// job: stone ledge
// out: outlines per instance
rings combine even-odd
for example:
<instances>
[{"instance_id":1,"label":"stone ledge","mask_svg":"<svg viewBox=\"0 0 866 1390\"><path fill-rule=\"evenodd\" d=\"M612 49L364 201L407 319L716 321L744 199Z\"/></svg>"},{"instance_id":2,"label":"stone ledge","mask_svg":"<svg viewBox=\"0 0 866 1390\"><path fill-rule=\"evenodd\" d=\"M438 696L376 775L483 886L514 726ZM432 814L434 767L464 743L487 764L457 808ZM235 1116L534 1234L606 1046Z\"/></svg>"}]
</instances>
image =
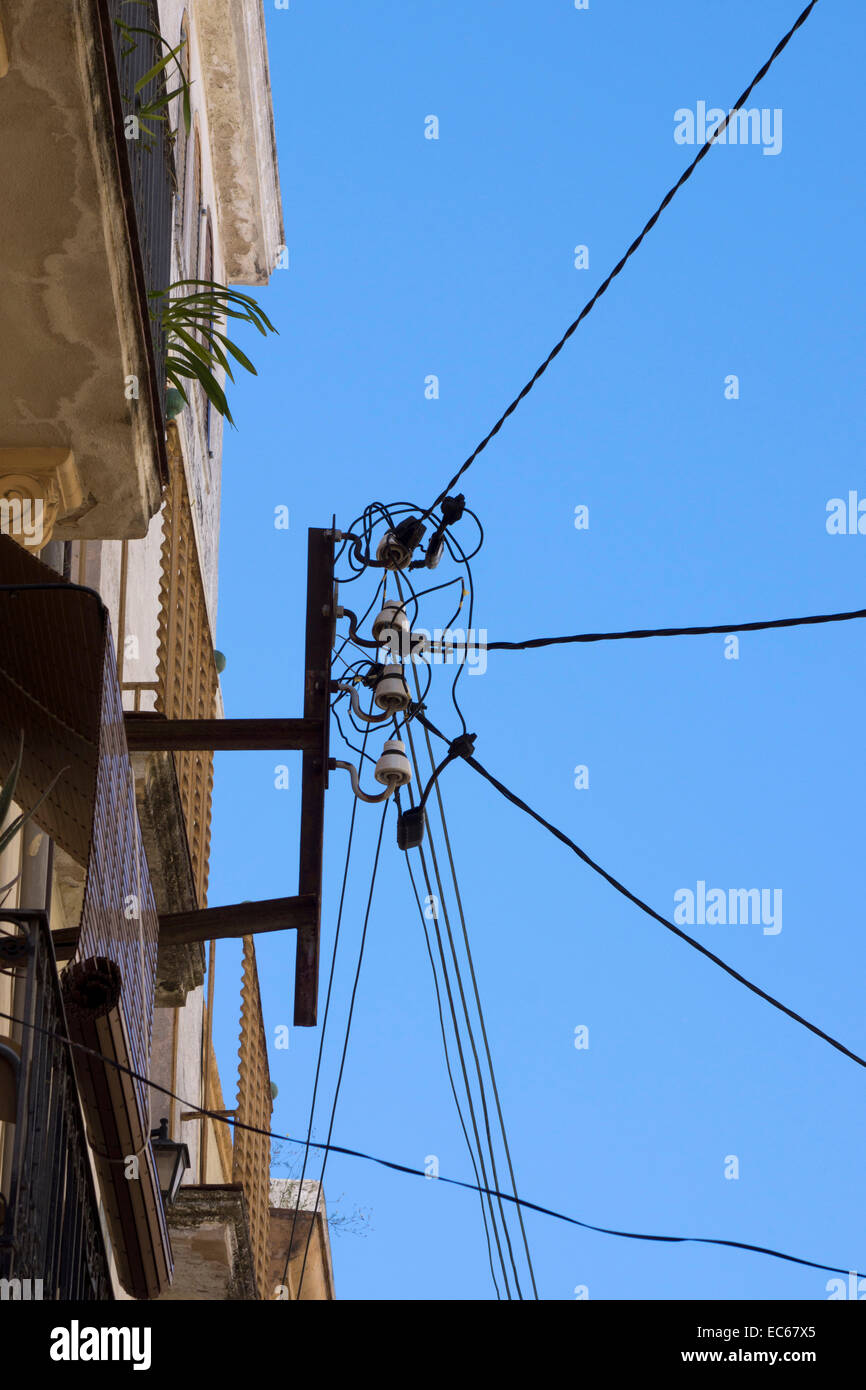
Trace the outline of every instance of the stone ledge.
<instances>
[{"instance_id":1,"label":"stone ledge","mask_svg":"<svg viewBox=\"0 0 866 1390\"><path fill-rule=\"evenodd\" d=\"M162 1301L249 1301L258 1300L249 1230L246 1200L240 1183L223 1185L181 1186L174 1203L166 1211L175 1263L173 1283L170 1290L161 1296Z\"/></svg>"},{"instance_id":2,"label":"stone ledge","mask_svg":"<svg viewBox=\"0 0 866 1390\"><path fill-rule=\"evenodd\" d=\"M158 912L163 913L196 910L198 906L183 814L172 755L164 752L131 755L131 760L135 776L137 806L145 849ZM204 983L205 951L203 942L184 945L160 946L157 966L156 1007L183 1007L189 993Z\"/></svg>"}]
</instances>

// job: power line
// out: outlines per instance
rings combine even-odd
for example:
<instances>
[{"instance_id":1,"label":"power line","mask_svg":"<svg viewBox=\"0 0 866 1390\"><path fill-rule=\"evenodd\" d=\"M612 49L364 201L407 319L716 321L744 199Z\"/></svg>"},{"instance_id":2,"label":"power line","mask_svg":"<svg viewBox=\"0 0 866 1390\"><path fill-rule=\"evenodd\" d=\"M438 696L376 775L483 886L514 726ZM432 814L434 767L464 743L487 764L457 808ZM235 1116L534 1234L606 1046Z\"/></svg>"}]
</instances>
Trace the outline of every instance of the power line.
<instances>
[{"instance_id":1,"label":"power line","mask_svg":"<svg viewBox=\"0 0 866 1390\"><path fill-rule=\"evenodd\" d=\"M458 1116L477 1183L479 1182L478 1166L463 1116L453 1074L448 1045L440 989L426 920L412 869L410 855L404 855L421 922L432 972L447 1072ZM484 1196L479 1193L481 1209L491 1273L498 1300L501 1300L501 1294L497 1283ZM453 1002L450 992L450 982L446 974L445 983L448 990L453 1020L454 1013Z\"/></svg>"},{"instance_id":2,"label":"power line","mask_svg":"<svg viewBox=\"0 0 866 1390\"><path fill-rule=\"evenodd\" d=\"M625 254L597 290L529 381L420 519L424 521L453 489L481 452L485 449L520 403L531 390L576 330L640 246L644 239L680 189L692 175L711 147L725 131L734 113L743 106L756 86L760 83L796 32L805 23L818 0L811 0L731 109L718 125L674 186L670 189Z\"/></svg>"},{"instance_id":3,"label":"power line","mask_svg":"<svg viewBox=\"0 0 866 1390\"><path fill-rule=\"evenodd\" d=\"M497 779L472 756L463 758L471 767L489 782L509 801L534 819L569 848L584 862L627 899L660 924L717 965L735 980L861 1066L866 1068L866 1060L738 972L718 956L664 917L633 893L594 860L563 832L549 822ZM419 711L415 715L421 724L446 742L447 738Z\"/></svg>"},{"instance_id":4,"label":"power line","mask_svg":"<svg viewBox=\"0 0 866 1390\"><path fill-rule=\"evenodd\" d=\"M644 629L603 633L589 633L514 641L499 641L484 643L485 650L525 650L576 643L588 643L615 640L735 633L831 623L866 618L866 609L837 613L734 624L672 628ZM458 641L453 646L462 646Z\"/></svg>"},{"instance_id":5,"label":"power line","mask_svg":"<svg viewBox=\"0 0 866 1390\"><path fill-rule=\"evenodd\" d=\"M473 960L465 916L456 871L440 784L437 778L435 789L449 864L451 873L477 1010L481 1026L482 1038L493 1089L494 1097L513 1194L518 1196L508 1137L501 1105ZM519 1204L517 1214L534 1296L539 1299L530 1250ZM429 731L425 729L425 739L432 772L435 776L436 766ZM420 684L416 669L414 673L416 689L420 696Z\"/></svg>"},{"instance_id":6,"label":"power line","mask_svg":"<svg viewBox=\"0 0 866 1390\"><path fill-rule=\"evenodd\" d=\"M345 1035L330 1117L327 1141L330 1145L346 1059L360 974L363 961L368 926L388 805L386 800L383 808L368 897L348 1015ZM310 1219L296 1298L300 1300L305 1271L313 1229L314 1219ZM316 1216L323 1186L328 1154L327 1147L324 1154L312 1217Z\"/></svg>"},{"instance_id":7,"label":"power line","mask_svg":"<svg viewBox=\"0 0 866 1390\"><path fill-rule=\"evenodd\" d=\"M494 1189L498 1189L499 1185L485 1086L453 936L447 902L442 883L430 825L428 820L428 834L435 877L438 889L438 902L441 906L454 968L469 1043L474 1062ZM448 970L438 920L438 907L433 919L442 968L452 1009L452 1018L470 1114L475 1135L482 1175L486 1185L487 1176L478 1125L449 981ZM519 1300L523 1297L504 1208L499 1200L499 1208L504 1236ZM502 1254L494 1208L490 1201L490 1216L502 1265L507 1298L511 1298L507 1272ZM406 722L411 754L417 780L420 786L422 779L410 722ZM419 850L421 866L429 897L434 898L425 856L423 850Z\"/></svg>"},{"instance_id":8,"label":"power line","mask_svg":"<svg viewBox=\"0 0 866 1390\"><path fill-rule=\"evenodd\" d=\"M662 1235L622 1231L585 1222L549 1207L465 1181L439 1175L438 1182L495 1197L586 1230L627 1239L667 1243L695 1243L746 1250L803 1266L841 1275L853 1274L859 1279L866 1275L856 1270L831 1266L752 1243L719 1238ZM49 1029L7 1012L0 1011L0 1017L48 1037L95 1058L119 1072L174 1100L185 1109L193 1109L204 1118L281 1142L300 1144L301 1140L243 1122L219 1112L207 1110L98 1051ZM341 1145L311 1141L311 1147L371 1162L396 1172L427 1179L424 1170Z\"/></svg>"},{"instance_id":9,"label":"power line","mask_svg":"<svg viewBox=\"0 0 866 1390\"><path fill-rule=\"evenodd\" d=\"M354 797L349 830L346 856L327 988L326 999L319 1044L302 1167L286 1256L282 1282L287 1285L288 1269L294 1244L296 1224L299 1212L310 1149L310 1145L330 1006L350 862L358 804ZM361 754L363 760L368 734L368 730L365 734Z\"/></svg>"}]
</instances>

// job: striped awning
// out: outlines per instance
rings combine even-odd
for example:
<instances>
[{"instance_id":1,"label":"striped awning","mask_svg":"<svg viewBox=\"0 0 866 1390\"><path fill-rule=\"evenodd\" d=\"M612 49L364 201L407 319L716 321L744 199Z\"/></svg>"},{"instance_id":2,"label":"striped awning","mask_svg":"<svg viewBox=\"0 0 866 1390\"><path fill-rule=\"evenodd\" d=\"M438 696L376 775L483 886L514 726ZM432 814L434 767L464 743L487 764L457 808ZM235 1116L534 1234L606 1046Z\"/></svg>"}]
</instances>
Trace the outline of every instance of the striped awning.
<instances>
[{"instance_id":1,"label":"striped awning","mask_svg":"<svg viewBox=\"0 0 866 1390\"><path fill-rule=\"evenodd\" d=\"M58 780L33 816L36 823L87 870L76 954L63 979L70 1037L108 1058L105 1062L74 1049L76 1073L122 1284L136 1298L152 1298L171 1283L171 1250L152 1152L149 1088L110 1065L111 1060L145 1077L149 1074L158 945L158 920L136 808L134 779L125 738L122 703L108 613L98 593L69 583L8 537L0 535L0 777L13 765L23 733L24 756L14 798L25 812L31 810L54 778Z\"/></svg>"}]
</instances>

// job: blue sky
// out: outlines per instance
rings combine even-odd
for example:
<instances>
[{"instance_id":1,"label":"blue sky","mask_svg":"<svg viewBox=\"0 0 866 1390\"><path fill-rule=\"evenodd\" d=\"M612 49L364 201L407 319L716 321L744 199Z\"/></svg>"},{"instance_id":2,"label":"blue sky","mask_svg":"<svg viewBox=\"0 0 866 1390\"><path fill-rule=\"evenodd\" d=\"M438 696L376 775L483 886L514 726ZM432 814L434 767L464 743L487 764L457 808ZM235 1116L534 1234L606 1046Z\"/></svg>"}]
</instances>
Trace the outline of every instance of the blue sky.
<instances>
[{"instance_id":1,"label":"blue sky","mask_svg":"<svg viewBox=\"0 0 866 1390\"><path fill-rule=\"evenodd\" d=\"M347 524L372 499L431 502L558 339L696 151L673 140L677 109L731 105L798 14L798 0L594 1L582 12L568 0L351 4L344 0L293 0L288 12L265 4L290 264L259 297L281 336L248 342L260 374L236 385L224 461L219 628L228 715L301 713L306 527ZM863 176L850 142L859 125L864 8L853 0L820 3L749 104L783 112L782 149L715 148L578 333L460 484L486 527L486 545L474 563L478 622L494 640L584 631L745 621L861 607L864 536L827 535L827 501L866 487L863 465ZM866 1139L860 1068L746 991L619 896L460 763L441 780L520 1193L600 1226L751 1241L845 1268L866 1267L859 1157ZM694 934L733 966L863 1054L863 633L853 623L744 635L735 661L718 636L490 654L486 674L462 680L461 699L482 762L665 916L681 887L781 888L784 926L694 926ZM472 1178L444 1068L431 976L417 911L388 819L334 1141L420 1167L435 1153L443 1175ZM332 1155L325 1184L332 1209L370 1211L370 1234L333 1241L338 1296L369 1299L487 1299L493 1292L476 1196ZM527 1227L541 1297L567 1300L584 1284L591 1299L825 1299L827 1275L730 1249L620 1241L528 1214ZM296 892L300 763L290 754L291 789L274 789L275 754L221 754L217 763L210 903ZM379 822L377 808L360 807L315 1135L326 1131ZM292 1029L289 1051L270 1051L277 1131L304 1133L319 1032ZM330 958L352 797L346 776L337 772L328 795L322 957ZM257 942L268 1032L292 1019L294 935ZM236 1074L239 944L219 944L217 1046L227 1096ZM436 671L428 707L448 734L458 733L445 670ZM375 580L352 585L353 606L367 607ZM288 532L273 527L277 505L291 508ZM589 507L589 530L574 529L575 506ZM589 270L575 269L574 246L589 247ZM432 595L425 625L448 620ZM429 374L440 377L439 400L424 399ZM576 765L589 767L589 789L574 788ZM439 117L439 140L424 139L427 116ZM739 376L739 400L724 398L728 375ZM589 1027L589 1049L574 1048L577 1026ZM739 1179L724 1178L727 1156L739 1158Z\"/></svg>"}]
</instances>

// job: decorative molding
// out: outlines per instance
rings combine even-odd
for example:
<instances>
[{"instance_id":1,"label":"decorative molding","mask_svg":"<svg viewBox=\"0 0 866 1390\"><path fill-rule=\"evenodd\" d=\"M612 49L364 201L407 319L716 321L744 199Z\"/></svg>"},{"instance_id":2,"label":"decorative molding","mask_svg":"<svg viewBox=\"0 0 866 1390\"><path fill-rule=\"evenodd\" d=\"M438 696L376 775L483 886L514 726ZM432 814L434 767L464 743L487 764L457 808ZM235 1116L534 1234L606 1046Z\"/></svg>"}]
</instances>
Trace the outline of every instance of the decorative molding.
<instances>
[{"instance_id":1,"label":"decorative molding","mask_svg":"<svg viewBox=\"0 0 866 1390\"><path fill-rule=\"evenodd\" d=\"M157 673L157 711L170 719L206 719L215 716L218 681L211 633L177 426L172 423L167 432L170 477L163 510ZM174 758L199 908L207 905L213 763L213 752L175 752Z\"/></svg>"},{"instance_id":2,"label":"decorative molding","mask_svg":"<svg viewBox=\"0 0 866 1390\"><path fill-rule=\"evenodd\" d=\"M51 541L56 524L74 518L85 505L85 494L71 450L60 447L0 447L0 530L25 548L37 552Z\"/></svg>"},{"instance_id":3,"label":"decorative molding","mask_svg":"<svg viewBox=\"0 0 866 1390\"><path fill-rule=\"evenodd\" d=\"M254 943L252 936L243 939L243 972L241 990L240 1044L238 1054L240 1060L237 1093L237 1119L256 1130L270 1130L273 1104ZM270 1141L264 1134L238 1127L234 1134L233 1179L243 1185L249 1209L250 1233L260 1298L269 1298L268 1282L270 1257L269 1242Z\"/></svg>"},{"instance_id":4,"label":"decorative molding","mask_svg":"<svg viewBox=\"0 0 866 1390\"><path fill-rule=\"evenodd\" d=\"M284 236L264 12L261 0L210 0L196 9L195 24L201 57L220 235L228 284L265 285L275 265Z\"/></svg>"}]
</instances>

